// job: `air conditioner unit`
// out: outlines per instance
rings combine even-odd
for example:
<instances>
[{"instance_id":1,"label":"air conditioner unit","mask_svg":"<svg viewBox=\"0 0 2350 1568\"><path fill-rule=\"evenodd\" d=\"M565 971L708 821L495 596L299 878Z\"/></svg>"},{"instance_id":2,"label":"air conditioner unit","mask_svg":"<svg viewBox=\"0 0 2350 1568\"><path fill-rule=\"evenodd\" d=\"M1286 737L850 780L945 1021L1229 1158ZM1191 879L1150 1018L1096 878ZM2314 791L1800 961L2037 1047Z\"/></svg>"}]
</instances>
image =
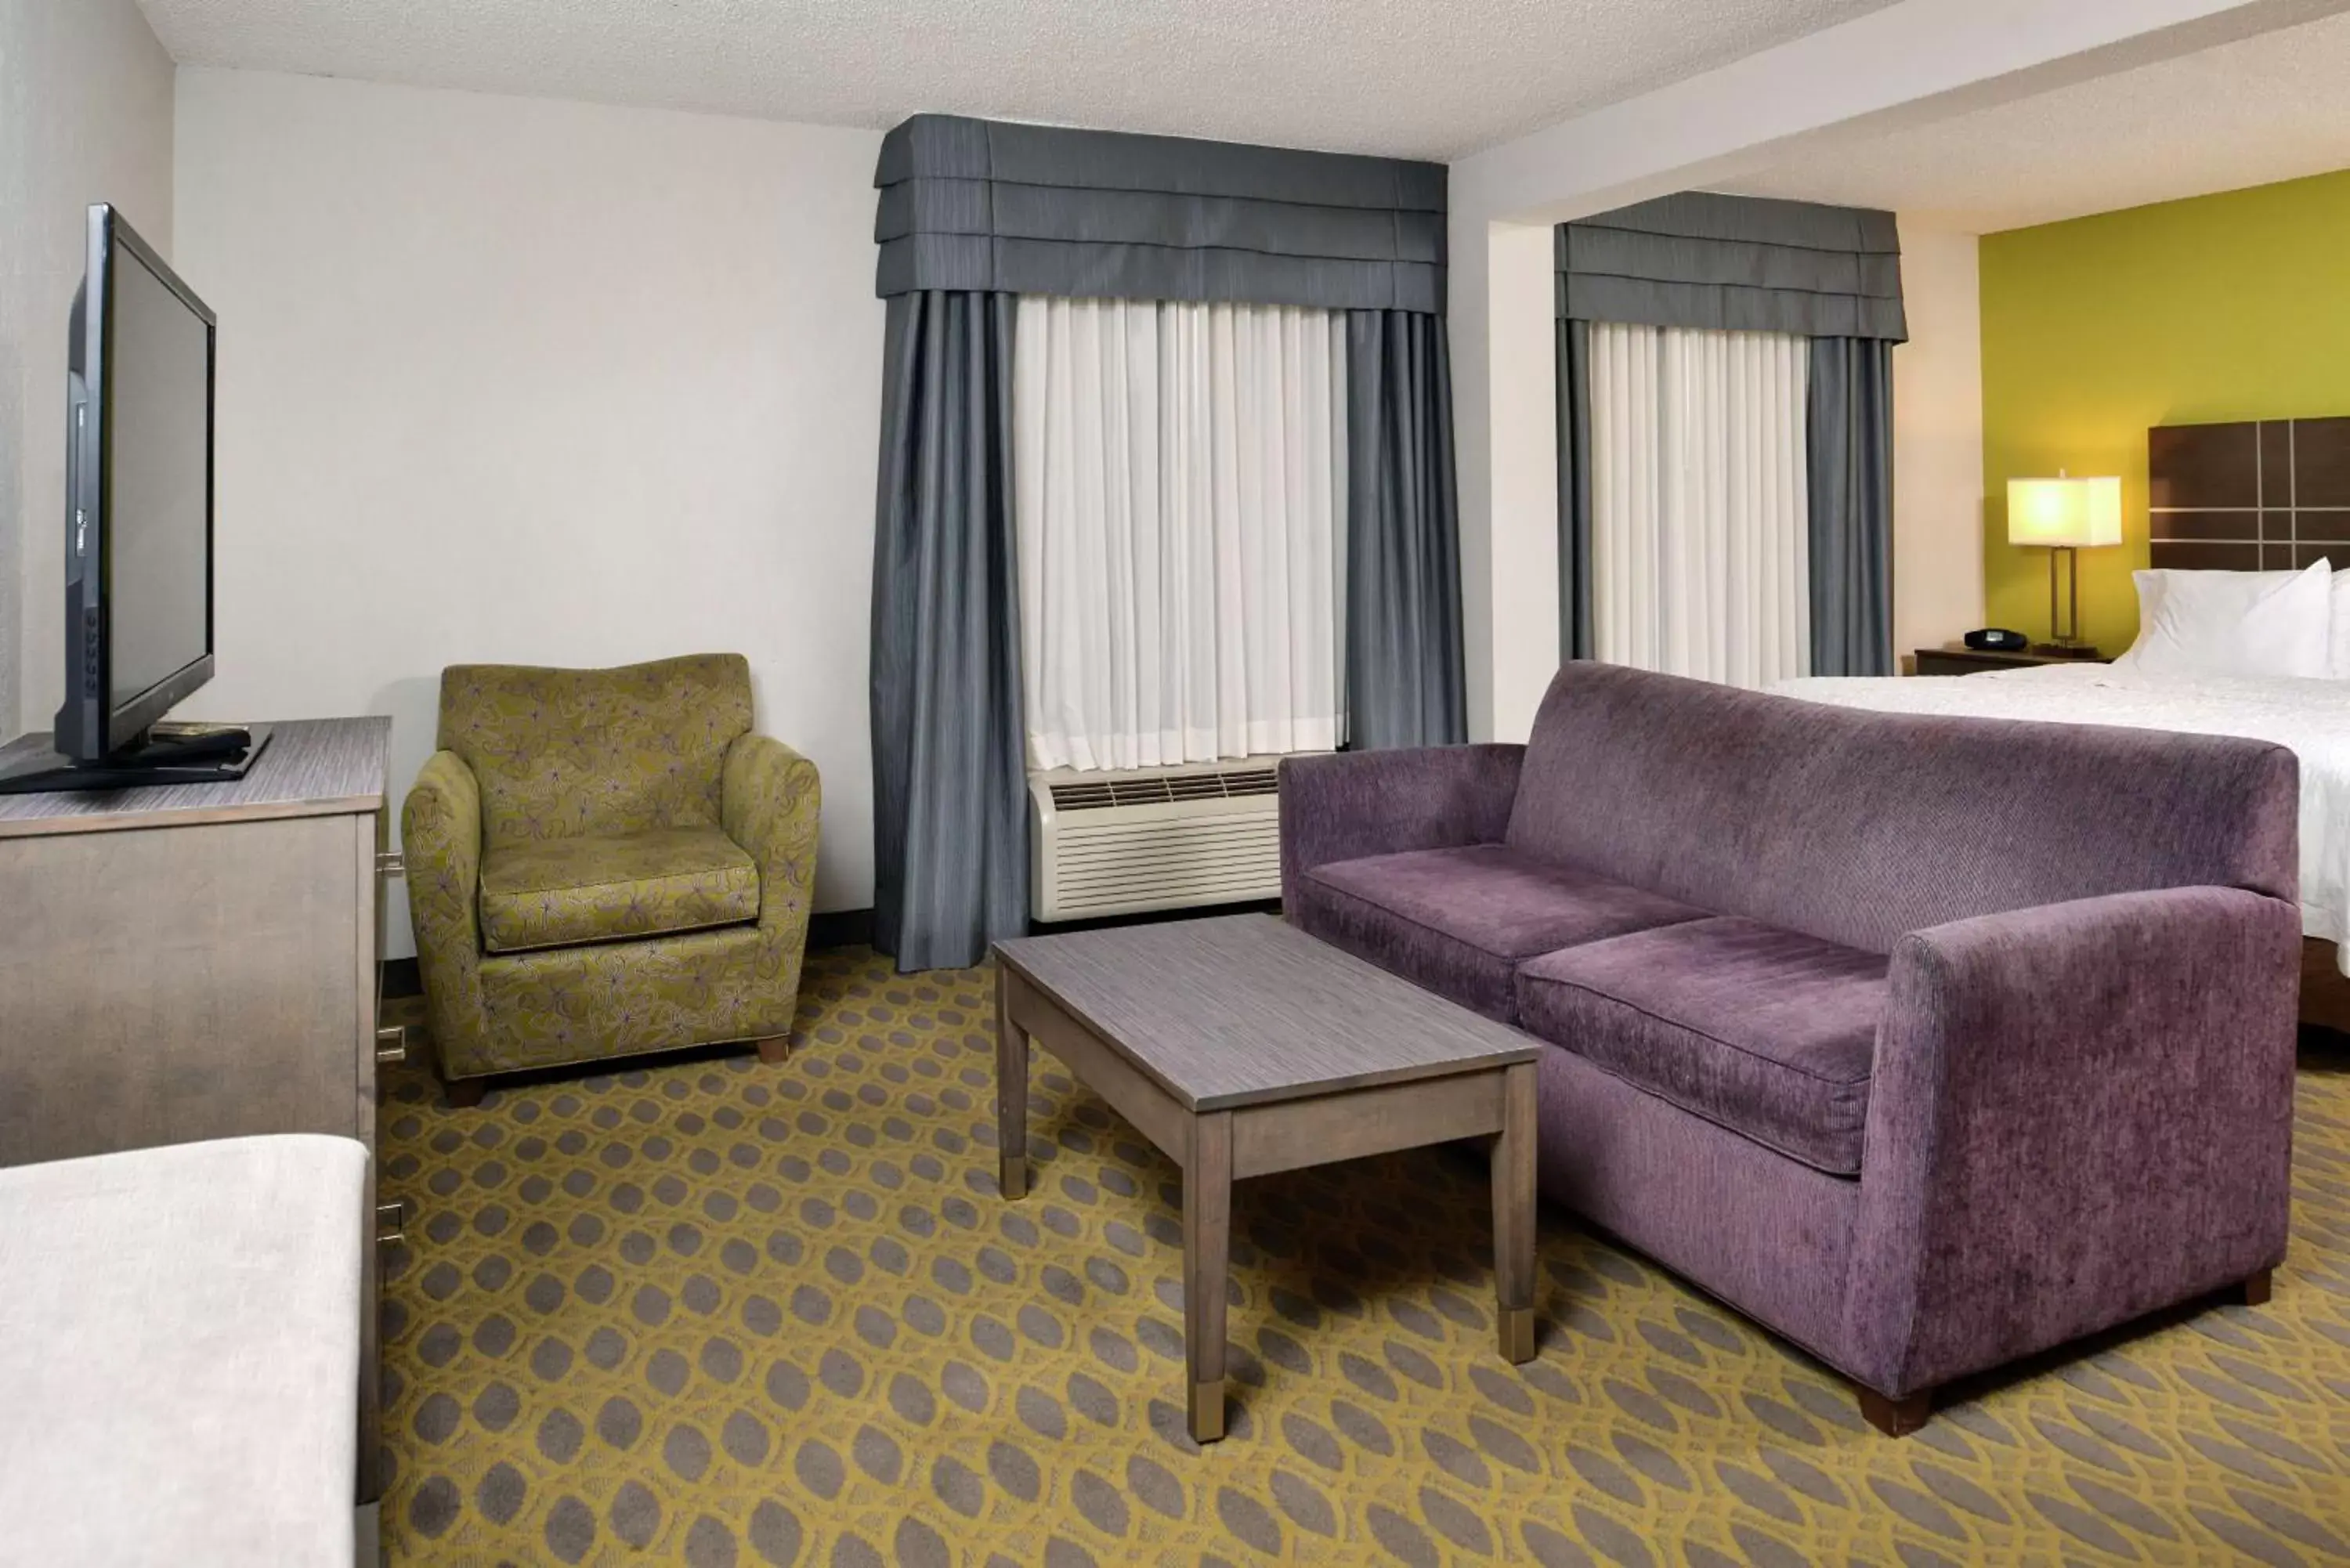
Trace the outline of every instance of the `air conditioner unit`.
<instances>
[{"instance_id":1,"label":"air conditioner unit","mask_svg":"<svg viewBox=\"0 0 2350 1568\"><path fill-rule=\"evenodd\" d=\"M1036 920L1057 921L1276 898L1280 892L1277 758L1260 756L1227 763L1119 771L1056 770L1032 774L1032 909Z\"/></svg>"}]
</instances>

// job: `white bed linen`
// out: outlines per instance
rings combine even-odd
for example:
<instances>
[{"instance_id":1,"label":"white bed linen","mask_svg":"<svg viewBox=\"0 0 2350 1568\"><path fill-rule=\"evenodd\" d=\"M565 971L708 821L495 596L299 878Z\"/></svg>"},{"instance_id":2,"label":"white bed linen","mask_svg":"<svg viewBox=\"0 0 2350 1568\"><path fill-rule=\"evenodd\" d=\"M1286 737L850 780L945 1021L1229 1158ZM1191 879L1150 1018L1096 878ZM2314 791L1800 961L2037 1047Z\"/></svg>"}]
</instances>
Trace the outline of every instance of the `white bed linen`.
<instances>
[{"instance_id":1,"label":"white bed linen","mask_svg":"<svg viewBox=\"0 0 2350 1568\"><path fill-rule=\"evenodd\" d=\"M140 1568L351 1568L355 1545L353 1508L366 1147L348 1138L292 1133L198 1142L0 1168L0 1563Z\"/></svg>"},{"instance_id":2,"label":"white bed linen","mask_svg":"<svg viewBox=\"0 0 2350 1568\"><path fill-rule=\"evenodd\" d=\"M2039 667L1950 678L1805 678L1777 682L1770 690L1783 695L1860 709L2103 724L2259 738L2288 746L2300 759L2300 878L2304 934L2340 943L2350 926L2350 682L2320 679L2145 676L2102 665Z\"/></svg>"}]
</instances>

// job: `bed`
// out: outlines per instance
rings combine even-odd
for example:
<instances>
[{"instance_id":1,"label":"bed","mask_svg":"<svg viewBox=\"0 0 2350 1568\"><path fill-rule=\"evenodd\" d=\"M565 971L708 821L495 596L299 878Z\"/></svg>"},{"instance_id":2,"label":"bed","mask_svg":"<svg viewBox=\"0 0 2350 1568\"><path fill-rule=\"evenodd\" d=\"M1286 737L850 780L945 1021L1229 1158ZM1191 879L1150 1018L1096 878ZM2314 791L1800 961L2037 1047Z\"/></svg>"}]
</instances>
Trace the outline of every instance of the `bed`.
<instances>
[{"instance_id":1,"label":"bed","mask_svg":"<svg viewBox=\"0 0 2350 1568\"><path fill-rule=\"evenodd\" d=\"M1807 700L1876 710L2089 723L2251 736L2291 747L2301 763L2301 879L2305 949L2303 1019L2350 1030L2350 681L2344 640L2350 585L2350 418L2156 427L2148 431L2150 566L2160 570L2222 574L2294 572L2327 561L2335 571L2333 679L2144 671L2124 665L2054 665L1951 678L1814 678L1779 682L1772 690Z\"/></svg>"},{"instance_id":2,"label":"bed","mask_svg":"<svg viewBox=\"0 0 2350 1568\"><path fill-rule=\"evenodd\" d=\"M2210 677L2191 680L2146 678L2102 665L2059 665L1949 678L1813 678L1779 682L1773 691L1813 701L1876 710L2100 724L2255 737L2281 743L2294 751L2301 763L2301 887L2304 936L2337 945L2350 929L2350 684L2332 680Z\"/></svg>"}]
</instances>

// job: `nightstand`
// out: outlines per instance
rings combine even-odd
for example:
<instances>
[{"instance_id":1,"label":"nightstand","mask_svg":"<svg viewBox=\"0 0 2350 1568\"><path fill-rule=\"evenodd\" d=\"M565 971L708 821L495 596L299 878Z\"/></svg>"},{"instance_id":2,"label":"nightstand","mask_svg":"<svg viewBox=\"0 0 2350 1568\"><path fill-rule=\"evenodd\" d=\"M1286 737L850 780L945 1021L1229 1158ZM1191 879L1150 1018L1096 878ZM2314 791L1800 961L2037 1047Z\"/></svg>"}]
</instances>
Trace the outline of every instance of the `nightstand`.
<instances>
[{"instance_id":1,"label":"nightstand","mask_svg":"<svg viewBox=\"0 0 2350 1568\"><path fill-rule=\"evenodd\" d=\"M1990 670L2055 664L2110 663L2103 655L2076 658L2047 655L2028 651L1980 650L1950 644L1942 648L1916 649L1914 674L1919 676L1960 676Z\"/></svg>"}]
</instances>

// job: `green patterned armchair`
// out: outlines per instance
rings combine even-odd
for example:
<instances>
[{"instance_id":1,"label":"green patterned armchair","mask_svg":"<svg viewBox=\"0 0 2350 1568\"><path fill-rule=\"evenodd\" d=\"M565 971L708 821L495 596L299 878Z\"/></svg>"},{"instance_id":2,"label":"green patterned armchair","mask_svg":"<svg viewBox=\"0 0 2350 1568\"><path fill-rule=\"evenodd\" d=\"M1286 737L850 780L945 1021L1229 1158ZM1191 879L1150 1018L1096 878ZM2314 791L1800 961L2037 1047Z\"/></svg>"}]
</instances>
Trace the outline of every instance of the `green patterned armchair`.
<instances>
[{"instance_id":1,"label":"green patterned armchair","mask_svg":"<svg viewBox=\"0 0 2350 1568\"><path fill-rule=\"evenodd\" d=\"M754 1041L768 1060L781 1060L792 1026L813 890L820 799L815 765L776 741L753 733L748 663L739 655L700 655L602 671L454 665L442 675L438 745L404 804L403 845L420 968L442 1078L453 1104L478 1102L486 1075L721 1042Z\"/></svg>"}]
</instances>

